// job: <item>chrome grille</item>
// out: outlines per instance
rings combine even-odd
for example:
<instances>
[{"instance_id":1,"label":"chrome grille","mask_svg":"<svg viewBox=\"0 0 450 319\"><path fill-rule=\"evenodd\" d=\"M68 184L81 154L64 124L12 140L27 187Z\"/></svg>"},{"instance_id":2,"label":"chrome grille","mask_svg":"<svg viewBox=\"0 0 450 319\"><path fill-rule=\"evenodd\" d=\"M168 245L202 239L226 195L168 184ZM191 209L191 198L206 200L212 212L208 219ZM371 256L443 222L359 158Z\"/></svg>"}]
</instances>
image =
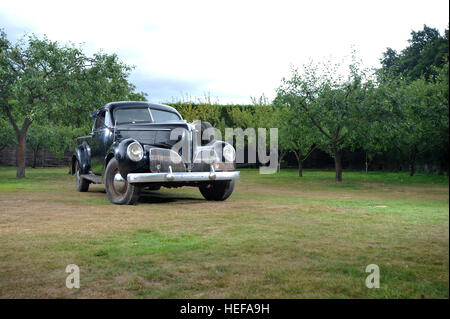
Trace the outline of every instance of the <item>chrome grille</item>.
<instances>
[{"instance_id":1,"label":"chrome grille","mask_svg":"<svg viewBox=\"0 0 450 319\"><path fill-rule=\"evenodd\" d=\"M172 146L178 141L174 140L170 140L170 131L164 130L151 130L147 131L121 131L121 136L124 138L131 138L135 139L142 144L152 145L157 144L164 144Z\"/></svg>"},{"instance_id":2,"label":"chrome grille","mask_svg":"<svg viewBox=\"0 0 450 319\"><path fill-rule=\"evenodd\" d=\"M153 173L164 172L168 172L169 164L172 168L172 172L184 172L186 171L184 163L181 157L175 152L169 149L156 148L152 148L149 150L150 164L150 171Z\"/></svg>"},{"instance_id":3,"label":"chrome grille","mask_svg":"<svg viewBox=\"0 0 450 319\"><path fill-rule=\"evenodd\" d=\"M195 154L193 162L198 164L199 163L205 163L209 164L220 161L220 160L217 153L214 149L210 148L206 149L199 150L196 154Z\"/></svg>"}]
</instances>

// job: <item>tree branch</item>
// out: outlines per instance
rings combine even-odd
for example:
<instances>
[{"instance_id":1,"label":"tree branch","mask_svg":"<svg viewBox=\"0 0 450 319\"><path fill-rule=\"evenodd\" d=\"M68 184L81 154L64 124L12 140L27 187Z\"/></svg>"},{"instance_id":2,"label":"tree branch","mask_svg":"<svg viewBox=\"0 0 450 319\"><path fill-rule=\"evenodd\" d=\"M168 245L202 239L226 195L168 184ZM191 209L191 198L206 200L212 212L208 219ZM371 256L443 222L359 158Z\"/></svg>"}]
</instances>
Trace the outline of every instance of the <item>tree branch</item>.
<instances>
[{"instance_id":1,"label":"tree branch","mask_svg":"<svg viewBox=\"0 0 450 319\"><path fill-rule=\"evenodd\" d=\"M25 133L28 129L32 122L33 121L28 118L27 117L24 121L24 122L22 126L21 133Z\"/></svg>"},{"instance_id":2,"label":"tree branch","mask_svg":"<svg viewBox=\"0 0 450 319\"><path fill-rule=\"evenodd\" d=\"M7 102L5 102L5 104L3 106L10 121L17 135L19 135L20 131L13 116L12 115Z\"/></svg>"},{"instance_id":3,"label":"tree branch","mask_svg":"<svg viewBox=\"0 0 450 319\"><path fill-rule=\"evenodd\" d=\"M320 125L310 114L308 109L301 101L300 105L302 109L303 108L308 116L312 122L320 131L323 134L329 139L331 139L331 136L323 130L323 129Z\"/></svg>"}]
</instances>

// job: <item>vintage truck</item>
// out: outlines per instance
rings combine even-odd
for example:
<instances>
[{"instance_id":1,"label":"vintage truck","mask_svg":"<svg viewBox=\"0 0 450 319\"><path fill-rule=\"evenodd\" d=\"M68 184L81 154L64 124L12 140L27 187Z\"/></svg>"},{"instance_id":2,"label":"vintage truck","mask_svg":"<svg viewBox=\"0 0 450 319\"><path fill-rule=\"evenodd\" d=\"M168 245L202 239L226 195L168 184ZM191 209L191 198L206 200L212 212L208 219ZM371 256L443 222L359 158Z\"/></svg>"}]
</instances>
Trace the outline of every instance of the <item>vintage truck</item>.
<instances>
[{"instance_id":1,"label":"vintage truck","mask_svg":"<svg viewBox=\"0 0 450 319\"><path fill-rule=\"evenodd\" d=\"M104 183L108 199L115 204L134 204L138 200L141 189L158 190L162 187L172 187L191 186L198 187L204 198L208 200L222 201L228 198L234 190L235 180L239 178L241 172L235 171L235 150L232 145L222 141L215 140L211 125L206 122L187 123L173 107L145 102L123 102L108 103L90 115L94 119L91 135L78 138L78 142L73 155L71 172L75 175L76 189L81 192L87 192L91 183L98 184Z\"/></svg>"}]
</instances>

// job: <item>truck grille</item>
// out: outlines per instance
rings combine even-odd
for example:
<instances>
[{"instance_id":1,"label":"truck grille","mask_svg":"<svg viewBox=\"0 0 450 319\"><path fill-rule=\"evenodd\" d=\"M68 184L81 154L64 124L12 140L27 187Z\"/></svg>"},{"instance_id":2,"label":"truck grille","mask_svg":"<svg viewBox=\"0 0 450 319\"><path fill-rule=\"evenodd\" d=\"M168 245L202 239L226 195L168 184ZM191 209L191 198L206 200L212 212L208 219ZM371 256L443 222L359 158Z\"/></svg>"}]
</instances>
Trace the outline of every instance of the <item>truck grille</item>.
<instances>
[{"instance_id":1,"label":"truck grille","mask_svg":"<svg viewBox=\"0 0 450 319\"><path fill-rule=\"evenodd\" d=\"M150 164L150 171L153 173L164 172L168 172L169 164L172 168L172 172L185 172L186 170L184 163L181 157L177 153L173 151L168 149L156 148L152 148L149 150ZM172 160L175 159L175 161Z\"/></svg>"},{"instance_id":2,"label":"truck grille","mask_svg":"<svg viewBox=\"0 0 450 319\"><path fill-rule=\"evenodd\" d=\"M210 164L215 162L219 162L220 160L217 153L214 149L201 149L195 154L193 162L196 163L205 163Z\"/></svg>"},{"instance_id":3,"label":"truck grille","mask_svg":"<svg viewBox=\"0 0 450 319\"><path fill-rule=\"evenodd\" d=\"M122 131L120 135L124 138L134 138L142 144L152 145L157 144L166 144L172 146L178 141L174 140L170 140L170 131L155 130L151 131Z\"/></svg>"}]
</instances>

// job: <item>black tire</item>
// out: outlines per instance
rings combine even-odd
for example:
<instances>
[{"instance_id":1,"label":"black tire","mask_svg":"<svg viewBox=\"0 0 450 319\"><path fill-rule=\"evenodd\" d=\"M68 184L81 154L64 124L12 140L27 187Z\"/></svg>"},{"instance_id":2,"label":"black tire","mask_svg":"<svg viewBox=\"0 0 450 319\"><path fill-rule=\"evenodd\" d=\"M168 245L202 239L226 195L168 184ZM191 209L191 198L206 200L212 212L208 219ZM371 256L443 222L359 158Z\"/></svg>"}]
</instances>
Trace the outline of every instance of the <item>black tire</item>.
<instances>
[{"instance_id":1,"label":"black tire","mask_svg":"<svg viewBox=\"0 0 450 319\"><path fill-rule=\"evenodd\" d=\"M82 177L81 176L81 169L78 161L75 161L75 176L76 190L80 192L86 192L88 191L90 182Z\"/></svg>"},{"instance_id":2,"label":"black tire","mask_svg":"<svg viewBox=\"0 0 450 319\"><path fill-rule=\"evenodd\" d=\"M234 189L235 181L231 180L232 181L216 181L209 184L200 186L199 189L201 193L206 200L223 201L227 199L232 193Z\"/></svg>"},{"instance_id":3,"label":"black tire","mask_svg":"<svg viewBox=\"0 0 450 319\"><path fill-rule=\"evenodd\" d=\"M106 192L111 203L122 205L131 205L136 203L139 198L139 194L140 190L138 186L128 183L128 181L122 179L121 181L114 180L114 177L119 178L120 174L117 160L114 158L109 161L105 173L105 184Z\"/></svg>"}]
</instances>

